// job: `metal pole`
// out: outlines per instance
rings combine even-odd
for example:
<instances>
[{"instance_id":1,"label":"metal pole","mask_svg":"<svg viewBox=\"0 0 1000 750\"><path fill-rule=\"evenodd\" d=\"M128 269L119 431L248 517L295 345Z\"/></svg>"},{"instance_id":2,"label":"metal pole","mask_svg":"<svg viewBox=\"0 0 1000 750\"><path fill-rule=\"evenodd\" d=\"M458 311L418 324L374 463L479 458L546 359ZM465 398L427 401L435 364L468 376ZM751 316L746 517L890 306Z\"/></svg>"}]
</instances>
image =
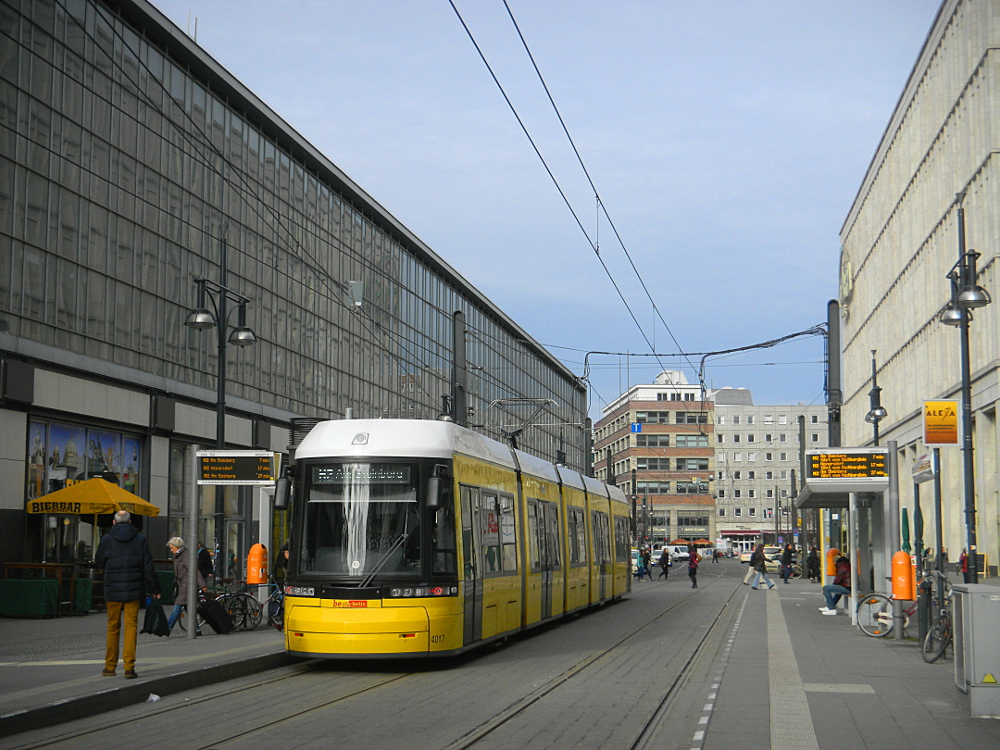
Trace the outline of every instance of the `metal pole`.
<instances>
[{"instance_id":1,"label":"metal pole","mask_svg":"<svg viewBox=\"0 0 1000 750\"><path fill-rule=\"evenodd\" d=\"M851 594L849 598L849 609L852 625L857 626L857 615L855 603L857 599L859 583L859 571L860 559L858 553L857 526L858 500L857 493L849 493L848 543L850 547L847 557L851 565Z\"/></svg>"},{"instance_id":2,"label":"metal pole","mask_svg":"<svg viewBox=\"0 0 1000 750\"><path fill-rule=\"evenodd\" d=\"M940 448L934 448L933 453L934 493L935 518L936 570L943 574L945 572L942 552L943 548L943 539L940 464ZM936 577L936 593L940 602L943 593L943 581Z\"/></svg>"},{"instance_id":3,"label":"metal pole","mask_svg":"<svg viewBox=\"0 0 1000 750\"><path fill-rule=\"evenodd\" d=\"M887 466L889 477L889 487L883 494L884 543L886 548L884 552L891 580L892 558L901 545L898 472L898 465L897 444L895 440L891 440L886 443L887 453ZM903 640L903 624L902 601L893 597L892 603L893 619L893 640Z\"/></svg>"},{"instance_id":4,"label":"metal pole","mask_svg":"<svg viewBox=\"0 0 1000 750\"><path fill-rule=\"evenodd\" d=\"M196 638L198 559L198 523L200 504L201 487L197 483L199 473L197 462L197 445L188 446L187 456L190 468L189 487L189 529L187 543L188 573L186 582L188 607L187 616L187 626L186 639L191 640Z\"/></svg>"},{"instance_id":5,"label":"metal pole","mask_svg":"<svg viewBox=\"0 0 1000 750\"><path fill-rule=\"evenodd\" d=\"M222 288L218 294L218 350L216 446L218 450L225 450L226 377L227 311L227 244L225 234L221 240L220 253L220 284ZM217 582L226 576L225 555L224 545L225 489L223 485L215 485L215 527L214 531L215 553L215 570Z\"/></svg>"},{"instance_id":6,"label":"metal pole","mask_svg":"<svg viewBox=\"0 0 1000 750\"><path fill-rule=\"evenodd\" d=\"M971 383L969 328L971 318L971 310L966 308L962 310L960 329L961 333L961 365L963 429L963 466L968 559L965 583L978 583L977 539L976 534L976 514L972 430ZM960 204L958 210L958 221L960 281L963 286L975 282L975 279L969 279L968 257L966 251L964 209Z\"/></svg>"}]
</instances>

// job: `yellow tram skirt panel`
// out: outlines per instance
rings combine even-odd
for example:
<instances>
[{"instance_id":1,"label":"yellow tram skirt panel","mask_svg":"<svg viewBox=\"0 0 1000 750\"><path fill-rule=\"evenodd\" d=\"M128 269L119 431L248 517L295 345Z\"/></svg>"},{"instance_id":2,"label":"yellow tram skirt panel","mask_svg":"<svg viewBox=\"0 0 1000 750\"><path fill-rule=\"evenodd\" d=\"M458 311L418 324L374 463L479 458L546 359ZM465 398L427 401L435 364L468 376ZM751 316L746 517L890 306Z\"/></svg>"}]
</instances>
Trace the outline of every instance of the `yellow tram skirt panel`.
<instances>
[{"instance_id":1,"label":"yellow tram skirt panel","mask_svg":"<svg viewBox=\"0 0 1000 750\"><path fill-rule=\"evenodd\" d=\"M381 600L354 601L340 600L297 599L293 604L286 600L285 642L288 652L319 655L402 655L454 650L462 647L463 621L461 615L451 614L452 607L442 608L439 601L430 602L430 609L409 603L405 606L384 606Z\"/></svg>"}]
</instances>

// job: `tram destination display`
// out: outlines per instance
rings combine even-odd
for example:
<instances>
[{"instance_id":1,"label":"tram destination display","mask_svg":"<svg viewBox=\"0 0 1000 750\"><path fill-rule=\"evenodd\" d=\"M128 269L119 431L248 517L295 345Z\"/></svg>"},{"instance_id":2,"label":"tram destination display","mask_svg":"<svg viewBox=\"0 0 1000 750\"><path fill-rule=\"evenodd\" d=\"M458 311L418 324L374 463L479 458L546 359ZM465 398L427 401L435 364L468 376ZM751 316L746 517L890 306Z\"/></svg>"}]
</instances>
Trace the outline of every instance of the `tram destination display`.
<instances>
[{"instance_id":1,"label":"tram destination display","mask_svg":"<svg viewBox=\"0 0 1000 750\"><path fill-rule=\"evenodd\" d=\"M806 451L805 476L806 484L815 492L882 492L888 487L888 452L882 448L833 448Z\"/></svg>"},{"instance_id":2,"label":"tram destination display","mask_svg":"<svg viewBox=\"0 0 1000 750\"><path fill-rule=\"evenodd\" d=\"M198 465L198 485L269 485L274 484L275 455L268 451L217 451L196 451Z\"/></svg>"}]
</instances>

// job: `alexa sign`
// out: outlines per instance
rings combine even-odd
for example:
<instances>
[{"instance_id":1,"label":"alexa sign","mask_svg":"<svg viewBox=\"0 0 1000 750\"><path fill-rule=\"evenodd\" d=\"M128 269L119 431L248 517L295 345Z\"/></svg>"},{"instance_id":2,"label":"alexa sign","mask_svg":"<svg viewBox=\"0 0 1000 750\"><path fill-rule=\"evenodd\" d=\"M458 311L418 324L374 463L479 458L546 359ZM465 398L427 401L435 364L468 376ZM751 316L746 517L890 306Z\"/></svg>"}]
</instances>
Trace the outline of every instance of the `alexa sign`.
<instances>
[{"instance_id":1,"label":"alexa sign","mask_svg":"<svg viewBox=\"0 0 1000 750\"><path fill-rule=\"evenodd\" d=\"M958 401L925 401L923 410L924 418L924 445L932 446L958 445L959 441L958 428Z\"/></svg>"}]
</instances>

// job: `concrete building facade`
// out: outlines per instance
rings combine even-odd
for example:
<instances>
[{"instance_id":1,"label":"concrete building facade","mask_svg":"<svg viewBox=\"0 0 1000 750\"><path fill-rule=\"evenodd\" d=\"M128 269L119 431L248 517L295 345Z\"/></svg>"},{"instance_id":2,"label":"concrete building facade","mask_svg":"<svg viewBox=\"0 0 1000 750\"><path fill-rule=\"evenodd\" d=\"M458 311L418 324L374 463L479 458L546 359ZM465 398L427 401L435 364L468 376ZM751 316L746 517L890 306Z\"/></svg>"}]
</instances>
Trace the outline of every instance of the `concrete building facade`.
<instances>
[{"instance_id":1,"label":"concrete building facade","mask_svg":"<svg viewBox=\"0 0 1000 750\"><path fill-rule=\"evenodd\" d=\"M840 289L844 392L842 427L844 445L870 445L874 440L873 427L864 420L869 411L873 360L887 418L880 423L880 442L895 441L903 479L900 483L901 501L913 518L915 495L912 482L905 480L914 459L928 452L921 427L925 400L961 400L961 332L938 321L951 299L951 285L947 277L960 255L959 208L965 213L964 245L980 253L977 282L996 298L1000 297L1000 14L997 0L944 0L934 20L841 230ZM971 399L978 546L994 569L1000 556L1000 431L996 414L1000 390L1000 304L995 302L974 312L970 325ZM941 447L942 535L952 561L966 545L963 464L959 446ZM926 488L922 497L928 547L936 528Z\"/></svg>"},{"instance_id":2,"label":"concrete building facade","mask_svg":"<svg viewBox=\"0 0 1000 750\"><path fill-rule=\"evenodd\" d=\"M712 393L715 419L715 511L718 536L727 547L744 550L757 543L775 544L800 541L801 519L792 510L792 502L802 478L801 465L802 445L799 418L803 418L806 449L827 447L826 406L798 405L754 405L751 392L741 388L723 388Z\"/></svg>"},{"instance_id":3,"label":"concrete building facade","mask_svg":"<svg viewBox=\"0 0 1000 750\"><path fill-rule=\"evenodd\" d=\"M715 541L716 521L710 485L714 472L712 401L703 401L700 386L689 383L681 371L664 371L650 384L635 385L603 409L604 416L594 425L594 472L598 479L618 485L635 503L639 543L668 543L675 539L694 541L702 538Z\"/></svg>"}]
</instances>

